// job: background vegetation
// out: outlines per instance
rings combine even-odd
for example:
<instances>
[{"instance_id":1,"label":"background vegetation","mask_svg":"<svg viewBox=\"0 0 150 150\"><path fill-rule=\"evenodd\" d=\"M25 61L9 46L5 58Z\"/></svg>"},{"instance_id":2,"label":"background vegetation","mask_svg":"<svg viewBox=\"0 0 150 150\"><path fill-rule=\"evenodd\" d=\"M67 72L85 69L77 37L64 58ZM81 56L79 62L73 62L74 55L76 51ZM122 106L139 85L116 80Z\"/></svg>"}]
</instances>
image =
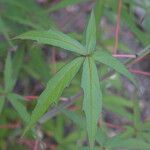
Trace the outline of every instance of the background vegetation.
<instances>
[{"instance_id":1,"label":"background vegetation","mask_svg":"<svg viewBox=\"0 0 150 150\"><path fill-rule=\"evenodd\" d=\"M25 127L29 120L31 113L37 104L37 100L51 78L56 76L56 73L69 62L76 57L76 54L66 51L64 49L48 45L43 42L39 38L35 41L25 40L14 40L14 37L23 34L21 38L34 40L31 33L27 38L24 33L32 30L41 31L41 35L52 30L58 30L77 40L83 44L85 41L85 36L92 8L95 15L97 49L103 50L107 51L122 62L127 67L130 72L135 74L137 84L137 88L125 78L103 64L97 64L98 72L103 99L102 97L103 108L98 121L98 128L96 136L95 149L107 150L127 149L150 150L150 126L149 117L150 113L149 108L149 89L150 83L149 79L150 57L150 31L149 27L150 21L149 16L150 0L75 0L17 0L0 0L0 149L5 150L24 150L32 149L37 150L41 149L56 150L68 150L89 149L89 144L87 136L85 115L82 110L83 94L81 87L80 88L82 71L81 68L67 89L66 87L58 103L53 103L45 114L39 119L34 128L28 132L21 138ZM55 80L51 86L56 88L56 92L60 88ZM104 57L104 61L113 66L109 57ZM124 71L124 77L128 75ZM117 69L118 65L113 68Z\"/></svg>"}]
</instances>

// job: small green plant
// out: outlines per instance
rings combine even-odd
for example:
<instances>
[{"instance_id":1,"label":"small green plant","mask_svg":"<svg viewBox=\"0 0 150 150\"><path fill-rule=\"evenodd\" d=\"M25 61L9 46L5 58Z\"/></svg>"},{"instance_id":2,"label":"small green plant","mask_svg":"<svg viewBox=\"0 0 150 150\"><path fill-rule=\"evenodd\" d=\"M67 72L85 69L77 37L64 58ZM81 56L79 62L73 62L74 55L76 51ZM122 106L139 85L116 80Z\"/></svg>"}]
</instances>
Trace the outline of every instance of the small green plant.
<instances>
[{"instance_id":1,"label":"small green plant","mask_svg":"<svg viewBox=\"0 0 150 150\"><path fill-rule=\"evenodd\" d=\"M60 32L55 30L41 31L30 31L19 36L14 39L27 39L34 40L40 43L44 44L48 44L62 48L75 53L79 56L76 58L62 68L47 84L46 88L39 97L36 105L33 111L29 122L28 123L24 133L28 130L33 127L33 126L42 116L48 109L50 105L57 102L61 95L63 91L70 83L81 67L82 65L82 73L81 86L84 92L83 109L85 113L86 119L86 124L88 136L89 137L90 149L93 150L94 148L95 138L97 130L97 124L102 108L102 94L98 75L97 71L96 62L102 63L114 69L121 74L125 76L134 83L135 83L133 76L129 72L124 65L112 56L105 50L99 49L101 50L96 50L96 26L94 13L92 12L88 23L85 35L85 43L81 44L74 39Z\"/></svg>"},{"instance_id":2,"label":"small green plant","mask_svg":"<svg viewBox=\"0 0 150 150\"><path fill-rule=\"evenodd\" d=\"M120 149L135 150L150 150L150 126L149 117L141 115L145 110L139 106L138 87L132 73L133 69L129 68L135 64L150 54L149 17L149 0L140 1L122 0L67 0L55 1L55 0L44 2L42 6L35 0L0 0L0 149L5 150L26 150L26 147L37 150L41 148L59 150L116 150ZM75 23L78 16L82 22L85 19L79 15L87 13L93 4L93 10L86 25L84 33L80 32L68 32L68 27ZM135 54L131 54L131 47L124 43L124 29L133 36L132 38L141 46L146 47ZM123 77L123 83L120 74L133 82L128 85L133 91L129 94L129 89L125 90L127 82ZM145 15L142 19L136 12L137 7L145 11ZM60 8L63 13L68 13L62 22L59 14ZM116 57L127 56L130 58L120 61ZM114 37L106 36L106 32L111 33L115 32ZM67 59L59 58L63 54L67 55ZM66 29L67 34L60 32L59 27L62 30ZM142 72L142 75L149 75L149 72ZM107 25L114 28L110 31ZM84 2L84 6L79 4ZM74 12L69 14L69 10ZM100 29L100 19L102 24ZM145 100L140 103L145 104ZM58 27L57 23L62 24ZM71 16L75 13L75 17ZM119 32L121 37L119 40ZM78 4L77 6L69 7ZM51 12L53 14L50 18ZM119 28L122 30L120 33Z\"/></svg>"}]
</instances>

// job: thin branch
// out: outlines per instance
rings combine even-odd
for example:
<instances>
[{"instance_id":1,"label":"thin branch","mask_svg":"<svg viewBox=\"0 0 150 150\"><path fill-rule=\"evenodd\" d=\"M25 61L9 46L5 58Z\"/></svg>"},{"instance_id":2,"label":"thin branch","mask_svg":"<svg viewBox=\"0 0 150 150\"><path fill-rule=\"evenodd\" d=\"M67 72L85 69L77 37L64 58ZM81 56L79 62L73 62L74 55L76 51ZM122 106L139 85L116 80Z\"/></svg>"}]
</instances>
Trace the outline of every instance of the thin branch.
<instances>
[{"instance_id":1,"label":"thin branch","mask_svg":"<svg viewBox=\"0 0 150 150\"><path fill-rule=\"evenodd\" d=\"M117 17L117 21L115 33L115 42L113 50L113 54L116 54L118 47L119 34L120 30L120 19L122 7L122 0L119 0L118 2L118 6Z\"/></svg>"},{"instance_id":2,"label":"thin branch","mask_svg":"<svg viewBox=\"0 0 150 150\"><path fill-rule=\"evenodd\" d=\"M129 71L135 74L145 75L146 76L150 76L150 72L140 71L142 70L129 69Z\"/></svg>"},{"instance_id":3,"label":"thin branch","mask_svg":"<svg viewBox=\"0 0 150 150\"><path fill-rule=\"evenodd\" d=\"M69 98L68 97L68 102L62 102L57 106L55 107L44 115L39 121L40 125L41 124L45 122L49 119L52 118L58 114L60 109L66 108L70 106L79 98L84 94L80 91L79 93Z\"/></svg>"},{"instance_id":4,"label":"thin branch","mask_svg":"<svg viewBox=\"0 0 150 150\"><path fill-rule=\"evenodd\" d=\"M38 96L30 95L26 96L24 96L25 99L29 101L35 100L39 97Z\"/></svg>"},{"instance_id":5,"label":"thin branch","mask_svg":"<svg viewBox=\"0 0 150 150\"><path fill-rule=\"evenodd\" d=\"M18 123L16 124L12 124L0 125L0 129L11 129L20 128L20 124Z\"/></svg>"},{"instance_id":6,"label":"thin branch","mask_svg":"<svg viewBox=\"0 0 150 150\"><path fill-rule=\"evenodd\" d=\"M107 127L115 129L125 130L125 128L123 126L111 124L111 123L106 122L104 123L108 126Z\"/></svg>"},{"instance_id":7,"label":"thin branch","mask_svg":"<svg viewBox=\"0 0 150 150\"><path fill-rule=\"evenodd\" d=\"M29 149L33 150L34 146L33 148L35 141L34 140L28 139L20 139L16 141L18 142L17 143L28 146Z\"/></svg>"},{"instance_id":8,"label":"thin branch","mask_svg":"<svg viewBox=\"0 0 150 150\"><path fill-rule=\"evenodd\" d=\"M136 55L124 54L113 54L114 57L119 58L136 58Z\"/></svg>"},{"instance_id":9,"label":"thin branch","mask_svg":"<svg viewBox=\"0 0 150 150\"><path fill-rule=\"evenodd\" d=\"M38 150L39 142L37 139L35 142L34 149L32 150Z\"/></svg>"},{"instance_id":10,"label":"thin branch","mask_svg":"<svg viewBox=\"0 0 150 150\"><path fill-rule=\"evenodd\" d=\"M138 62L146 56L150 54L150 45L147 46L147 47L142 50L138 53L136 54L136 58L135 59L129 58L125 63L125 64L128 68L134 64Z\"/></svg>"},{"instance_id":11,"label":"thin branch","mask_svg":"<svg viewBox=\"0 0 150 150\"><path fill-rule=\"evenodd\" d=\"M23 97L28 101L32 101L38 99L39 96L32 95L28 95ZM63 101L67 102L68 100L68 98L64 97L60 97L60 100Z\"/></svg>"}]
</instances>

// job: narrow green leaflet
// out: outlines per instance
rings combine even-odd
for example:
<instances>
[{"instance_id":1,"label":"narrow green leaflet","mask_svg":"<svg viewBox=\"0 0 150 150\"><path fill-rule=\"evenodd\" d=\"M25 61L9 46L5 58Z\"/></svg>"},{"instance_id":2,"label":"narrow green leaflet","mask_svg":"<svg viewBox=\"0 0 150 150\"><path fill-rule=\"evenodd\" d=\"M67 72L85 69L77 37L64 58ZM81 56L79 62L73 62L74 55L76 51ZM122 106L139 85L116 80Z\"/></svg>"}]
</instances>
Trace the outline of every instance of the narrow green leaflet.
<instances>
[{"instance_id":1,"label":"narrow green leaflet","mask_svg":"<svg viewBox=\"0 0 150 150\"><path fill-rule=\"evenodd\" d=\"M96 26L97 34L98 39L101 35L101 30L100 32L101 29L99 27L100 21L103 15L106 1L104 0L96 0L94 11L95 17Z\"/></svg>"},{"instance_id":2,"label":"narrow green leaflet","mask_svg":"<svg viewBox=\"0 0 150 150\"><path fill-rule=\"evenodd\" d=\"M29 54L31 59L28 66L31 70L35 71L39 76L40 80L44 81L44 83L47 83L49 79L50 75L50 68L44 57L42 49L38 46L35 46L35 45L30 49Z\"/></svg>"},{"instance_id":3,"label":"narrow green leaflet","mask_svg":"<svg viewBox=\"0 0 150 150\"><path fill-rule=\"evenodd\" d=\"M47 10L47 12L51 12L56 11L60 9L64 8L68 6L74 5L80 3L90 1L88 0L63 0L59 2L58 2L51 7L51 8Z\"/></svg>"},{"instance_id":4,"label":"narrow green leaflet","mask_svg":"<svg viewBox=\"0 0 150 150\"><path fill-rule=\"evenodd\" d=\"M67 117L71 120L72 120L74 124L76 124L79 128L84 129L86 126L85 122L86 123L85 117L80 116L77 112L75 112L62 108L58 107L59 110Z\"/></svg>"},{"instance_id":5,"label":"narrow green leaflet","mask_svg":"<svg viewBox=\"0 0 150 150\"><path fill-rule=\"evenodd\" d=\"M135 35L137 39L139 39L140 42L145 46L149 45L149 42L150 38L147 32L144 32L137 27L139 26L137 26L135 21L132 21L136 18L134 18L135 16L131 13L129 13L127 9L123 9L122 12L122 17L123 23L125 23Z\"/></svg>"},{"instance_id":6,"label":"narrow green leaflet","mask_svg":"<svg viewBox=\"0 0 150 150\"><path fill-rule=\"evenodd\" d=\"M41 28L39 25L32 22L28 19L25 19L18 16L11 16L11 15L7 17L9 20L13 21L26 26L31 27L38 30L42 30L42 26Z\"/></svg>"},{"instance_id":7,"label":"narrow green leaflet","mask_svg":"<svg viewBox=\"0 0 150 150\"><path fill-rule=\"evenodd\" d=\"M11 93L13 94L10 94L7 96L12 105L19 114L23 121L27 124L29 122L30 118L30 116L26 109L26 108L22 102L21 101L25 99L19 95L15 94Z\"/></svg>"},{"instance_id":8,"label":"narrow green leaflet","mask_svg":"<svg viewBox=\"0 0 150 150\"><path fill-rule=\"evenodd\" d=\"M87 26L86 35L86 48L88 52L89 53L95 50L96 42L96 25L94 13L92 10L91 15Z\"/></svg>"},{"instance_id":9,"label":"narrow green leaflet","mask_svg":"<svg viewBox=\"0 0 150 150\"><path fill-rule=\"evenodd\" d=\"M38 42L43 44L47 44L62 48L79 54L84 55L86 54L86 50L84 46L83 46L77 41L70 37L66 35L61 32L54 30L49 30L47 31L30 31L25 33L21 35L16 37L15 39L25 39L34 40Z\"/></svg>"},{"instance_id":10,"label":"narrow green leaflet","mask_svg":"<svg viewBox=\"0 0 150 150\"><path fill-rule=\"evenodd\" d=\"M125 99L122 97L117 96L110 94L109 96L108 92L106 96L106 94L103 94L103 104L104 108L105 108L110 111L117 114L118 115L122 117L126 117L127 119L132 120L133 118L132 113L129 112L129 110L128 112L126 108L128 108L132 109L133 105L133 102ZM116 108L117 106L117 110Z\"/></svg>"},{"instance_id":11,"label":"narrow green leaflet","mask_svg":"<svg viewBox=\"0 0 150 150\"><path fill-rule=\"evenodd\" d=\"M35 29L49 29L53 24L52 19L50 19L48 13L45 13L45 9L39 6L35 1L27 0L23 1L25 0L0 0L4 2L2 2L3 8L4 8L2 12L5 17L6 18L10 21L14 23L18 23L25 26L22 26L21 30L26 29L23 27L27 26ZM31 11L32 9L32 13ZM10 24L9 26L11 26Z\"/></svg>"},{"instance_id":12,"label":"narrow green leaflet","mask_svg":"<svg viewBox=\"0 0 150 150\"><path fill-rule=\"evenodd\" d=\"M5 64L4 75L4 80L5 88L5 92L10 92L12 89L14 85L15 81L14 82L12 75L13 77L13 71L12 66L11 55L12 54L8 53Z\"/></svg>"},{"instance_id":13,"label":"narrow green leaflet","mask_svg":"<svg viewBox=\"0 0 150 150\"><path fill-rule=\"evenodd\" d=\"M110 141L108 146L107 144L108 147L114 150L119 149L126 148L130 150L136 150L134 149L138 150L142 150L140 149L145 150L149 150L150 146L150 144L145 142L146 141L136 138L138 139L134 138L129 138L127 139L117 139L111 142Z\"/></svg>"},{"instance_id":14,"label":"narrow green leaflet","mask_svg":"<svg viewBox=\"0 0 150 150\"><path fill-rule=\"evenodd\" d=\"M5 103L5 99L4 96L0 96L0 115L2 111Z\"/></svg>"},{"instance_id":15,"label":"narrow green leaflet","mask_svg":"<svg viewBox=\"0 0 150 150\"><path fill-rule=\"evenodd\" d=\"M132 117L134 124L134 128L138 130L141 130L142 126L141 116L141 112L139 104L139 101L138 100L134 100L133 103L133 119Z\"/></svg>"},{"instance_id":16,"label":"narrow green leaflet","mask_svg":"<svg viewBox=\"0 0 150 150\"><path fill-rule=\"evenodd\" d=\"M59 106L58 110L59 108L61 112L65 114L64 115L74 122L80 129L81 127L81 131L82 130L86 128L86 121L85 117L83 117L76 112L70 111L66 109L60 108ZM108 138L106 133L104 132L102 128L98 128L97 132L96 133L96 142L97 142L102 146L104 146Z\"/></svg>"},{"instance_id":17,"label":"narrow green leaflet","mask_svg":"<svg viewBox=\"0 0 150 150\"><path fill-rule=\"evenodd\" d=\"M61 95L65 87L69 86L70 83L73 78L79 70L83 62L84 58L80 57L75 59L74 60L63 67L48 83L46 88L42 93L38 99L38 101L32 113L30 122L25 130L25 132L33 126L42 116L47 110L51 104L56 103Z\"/></svg>"},{"instance_id":18,"label":"narrow green leaflet","mask_svg":"<svg viewBox=\"0 0 150 150\"><path fill-rule=\"evenodd\" d=\"M119 73L123 75L129 79L130 80L136 85L136 83L133 76L126 68L121 62L112 56L107 51L101 50L100 51L96 51L94 54L94 59L99 62L104 64L107 65L115 70Z\"/></svg>"},{"instance_id":19,"label":"narrow green leaflet","mask_svg":"<svg viewBox=\"0 0 150 150\"><path fill-rule=\"evenodd\" d=\"M17 51L15 53L12 61L13 71L13 76L15 80L17 80L19 73L23 63L24 55L24 50L23 49L19 47Z\"/></svg>"},{"instance_id":20,"label":"narrow green leaflet","mask_svg":"<svg viewBox=\"0 0 150 150\"><path fill-rule=\"evenodd\" d=\"M12 47L13 47L13 43L12 43L6 28L6 25L5 25L3 20L0 16L0 33L2 33L7 41L8 41L8 44Z\"/></svg>"},{"instance_id":21,"label":"narrow green leaflet","mask_svg":"<svg viewBox=\"0 0 150 150\"><path fill-rule=\"evenodd\" d=\"M83 89L84 93L83 109L85 113L86 117L87 130L89 139L90 146L91 150L93 150L94 146L95 137L97 130L97 124L101 110L102 110L102 95L100 87L99 79L97 71L96 65L92 57L87 57L83 65L82 81L81 85Z\"/></svg>"}]
</instances>

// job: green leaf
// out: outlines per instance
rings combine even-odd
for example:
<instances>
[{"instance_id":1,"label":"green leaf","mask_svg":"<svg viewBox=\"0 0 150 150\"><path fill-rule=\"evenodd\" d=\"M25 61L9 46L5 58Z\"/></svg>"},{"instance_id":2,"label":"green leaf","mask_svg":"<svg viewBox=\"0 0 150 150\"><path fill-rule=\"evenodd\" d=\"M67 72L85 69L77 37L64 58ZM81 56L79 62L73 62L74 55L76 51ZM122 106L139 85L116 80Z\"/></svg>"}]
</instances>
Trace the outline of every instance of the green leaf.
<instances>
[{"instance_id":1,"label":"green leaf","mask_svg":"<svg viewBox=\"0 0 150 150\"><path fill-rule=\"evenodd\" d=\"M57 107L57 109L58 109L67 117L71 120L73 121L73 123L77 125L82 130L86 128L86 121L85 117L84 117L80 115L76 112L72 111L70 111L61 107ZM98 128L96 135L96 140L101 146L105 146L104 145L106 142L108 138L106 133L104 132L102 127L100 128Z\"/></svg>"},{"instance_id":2,"label":"green leaf","mask_svg":"<svg viewBox=\"0 0 150 150\"><path fill-rule=\"evenodd\" d=\"M56 11L60 9L64 8L68 6L74 5L80 3L86 2L90 0L63 0L59 2L58 2L51 7L51 8L47 10L47 12L51 12Z\"/></svg>"},{"instance_id":3,"label":"green leaf","mask_svg":"<svg viewBox=\"0 0 150 150\"><path fill-rule=\"evenodd\" d=\"M10 46L13 47L14 47L12 42L11 41L11 40L7 31L6 26L2 18L0 16L0 33L2 33Z\"/></svg>"},{"instance_id":4,"label":"green leaf","mask_svg":"<svg viewBox=\"0 0 150 150\"><path fill-rule=\"evenodd\" d=\"M130 80L136 85L136 83L133 76L120 61L115 58L110 54L107 52L103 50L99 50L101 51L96 51L94 54L94 59L99 62L104 64L112 68L118 72L119 73L123 75L129 79Z\"/></svg>"},{"instance_id":5,"label":"green leaf","mask_svg":"<svg viewBox=\"0 0 150 150\"><path fill-rule=\"evenodd\" d=\"M96 0L94 11L95 17L96 27L96 31L97 37L100 41L101 33L101 29L99 27L100 22L102 17L104 13L105 5L106 1L104 0Z\"/></svg>"},{"instance_id":6,"label":"green leaf","mask_svg":"<svg viewBox=\"0 0 150 150\"><path fill-rule=\"evenodd\" d=\"M27 124L29 122L30 118L30 116L26 109L26 108L22 102L20 101L25 100L22 96L15 94L12 93L7 96L12 105L19 114L23 121Z\"/></svg>"},{"instance_id":7,"label":"green leaf","mask_svg":"<svg viewBox=\"0 0 150 150\"><path fill-rule=\"evenodd\" d=\"M86 48L88 52L89 53L95 50L96 42L96 25L94 13L92 10L91 15L87 26L86 35Z\"/></svg>"},{"instance_id":8,"label":"green leaf","mask_svg":"<svg viewBox=\"0 0 150 150\"><path fill-rule=\"evenodd\" d=\"M84 47L77 41L70 37L66 35L61 32L54 30L49 30L47 31L30 31L25 33L21 35L16 37L15 39L26 39L38 41L39 43L52 45L58 47L65 49L69 51L71 51L79 54L84 55L86 54L86 50L85 47Z\"/></svg>"},{"instance_id":9,"label":"green leaf","mask_svg":"<svg viewBox=\"0 0 150 150\"><path fill-rule=\"evenodd\" d=\"M66 109L59 107L56 108L58 109L67 117L73 121L73 123L79 126L79 128L84 129L86 126L85 122L85 120L86 122L85 117L83 117L76 112L70 111Z\"/></svg>"},{"instance_id":10,"label":"green leaf","mask_svg":"<svg viewBox=\"0 0 150 150\"><path fill-rule=\"evenodd\" d=\"M138 100L134 100L133 103L133 116L134 128L139 131L141 130L142 126L141 116L141 112L139 104L139 101Z\"/></svg>"},{"instance_id":11,"label":"green leaf","mask_svg":"<svg viewBox=\"0 0 150 150\"><path fill-rule=\"evenodd\" d=\"M10 92L13 88L15 81L13 79L13 71L12 66L11 55L12 54L8 53L6 60L4 74L4 78L5 88L5 92Z\"/></svg>"},{"instance_id":12,"label":"green leaf","mask_svg":"<svg viewBox=\"0 0 150 150\"><path fill-rule=\"evenodd\" d=\"M103 93L103 104L105 108L112 112L117 114L118 115L122 117L125 117L131 120L133 119L132 114L125 108L130 108L131 110L133 106L133 102L128 100L121 97L106 93L108 94L106 96L106 94L104 95ZM116 108L117 106L117 110Z\"/></svg>"},{"instance_id":13,"label":"green leaf","mask_svg":"<svg viewBox=\"0 0 150 150\"><path fill-rule=\"evenodd\" d=\"M90 150L89 147L85 147L87 146L81 148L78 150ZM103 149L99 147L95 147L95 149L93 150L103 150Z\"/></svg>"},{"instance_id":14,"label":"green leaf","mask_svg":"<svg viewBox=\"0 0 150 150\"><path fill-rule=\"evenodd\" d=\"M16 22L20 24L25 26L34 28L35 30L39 30L40 28L40 30L43 28L38 25L40 24L36 24L32 22L28 19L25 19L19 16L10 16L12 15L8 16L8 20L9 19L14 22Z\"/></svg>"},{"instance_id":15,"label":"green leaf","mask_svg":"<svg viewBox=\"0 0 150 150\"><path fill-rule=\"evenodd\" d=\"M0 115L2 111L5 103L5 99L4 96L0 96Z\"/></svg>"},{"instance_id":16,"label":"green leaf","mask_svg":"<svg viewBox=\"0 0 150 150\"><path fill-rule=\"evenodd\" d=\"M13 68L13 75L15 76L12 76L16 79L14 80L17 80L19 73L23 63L24 54L24 50L20 48L15 52L12 62Z\"/></svg>"},{"instance_id":17,"label":"green leaf","mask_svg":"<svg viewBox=\"0 0 150 150\"><path fill-rule=\"evenodd\" d=\"M14 1L6 0L0 0L3 1L3 4L2 4L4 8L2 12L2 16L3 14L5 18L7 18L11 23L10 25L8 22L9 26L12 26L12 23L16 23L22 25L24 25L20 27L22 32L27 26L36 29L49 29L53 24L52 20L49 16L48 13L45 13L45 9L41 7L41 6L36 3L36 1L26 0L27 1L21 0L12 0ZM18 26L16 30L18 33ZM12 28L13 30L14 32L14 28Z\"/></svg>"},{"instance_id":18,"label":"green leaf","mask_svg":"<svg viewBox=\"0 0 150 150\"><path fill-rule=\"evenodd\" d=\"M29 64L30 65L28 65L31 70L36 72L39 76L40 80L44 81L44 83L47 83L50 77L50 68L44 57L42 50L39 46L34 45L30 50L29 53L31 60L30 58Z\"/></svg>"},{"instance_id":19,"label":"green leaf","mask_svg":"<svg viewBox=\"0 0 150 150\"><path fill-rule=\"evenodd\" d=\"M145 46L147 46L149 43L150 38L148 33L146 32L144 32L141 30L140 29L137 25L135 19L135 15L132 13L128 13L130 12L126 9L123 9L122 12L121 18L123 22L124 23L128 26L130 30L134 33L137 39L139 39L140 42Z\"/></svg>"},{"instance_id":20,"label":"green leaf","mask_svg":"<svg viewBox=\"0 0 150 150\"><path fill-rule=\"evenodd\" d=\"M94 61L92 57L87 57L83 65L82 81L81 85L83 89L84 93L83 109L85 113L86 117L87 130L89 139L90 146L91 150L94 148L95 134L96 136L97 128L97 124L101 110L102 110L102 96L100 86L99 79L96 66Z\"/></svg>"},{"instance_id":21,"label":"green leaf","mask_svg":"<svg viewBox=\"0 0 150 150\"><path fill-rule=\"evenodd\" d=\"M121 149L124 148L131 149L136 150L134 149L138 150L142 150L140 149L145 150L149 150L150 146L150 144L145 142L144 140L138 139L130 138L128 139L116 139L116 140L111 142L110 144L109 142L109 148L112 148L114 150L121 148Z\"/></svg>"},{"instance_id":22,"label":"green leaf","mask_svg":"<svg viewBox=\"0 0 150 150\"><path fill-rule=\"evenodd\" d=\"M33 126L47 110L51 104L56 103L61 95L65 87L69 86L70 83L73 78L79 70L83 61L84 58L80 57L75 59L74 60L63 67L48 83L46 88L39 97L38 100L38 101L32 113L30 122L25 130L25 132Z\"/></svg>"}]
</instances>

